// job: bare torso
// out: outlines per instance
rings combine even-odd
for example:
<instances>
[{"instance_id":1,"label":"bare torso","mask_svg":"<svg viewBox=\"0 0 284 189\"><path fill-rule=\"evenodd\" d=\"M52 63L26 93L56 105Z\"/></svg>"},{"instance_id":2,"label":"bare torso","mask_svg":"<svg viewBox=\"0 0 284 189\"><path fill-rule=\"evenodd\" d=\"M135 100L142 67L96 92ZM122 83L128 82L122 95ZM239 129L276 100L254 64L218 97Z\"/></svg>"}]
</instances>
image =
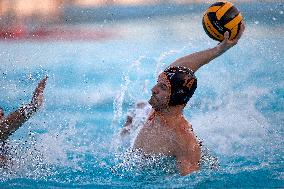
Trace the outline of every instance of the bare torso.
<instances>
[{"instance_id":1,"label":"bare torso","mask_svg":"<svg viewBox=\"0 0 284 189\"><path fill-rule=\"evenodd\" d=\"M173 130L164 126L162 126L159 120L154 119L152 120L148 120L145 124L141 129L134 143L134 148L141 149L144 153L149 154L159 154L170 155L174 155L174 147L176 143Z\"/></svg>"},{"instance_id":2,"label":"bare torso","mask_svg":"<svg viewBox=\"0 0 284 189\"><path fill-rule=\"evenodd\" d=\"M161 154L170 156L174 156L185 147L186 148L192 145L199 145L191 129L191 127L184 118L183 116L176 117L175 119L167 120L161 118L152 113L149 117L145 124L141 129L134 143L134 148L141 149L144 153L149 154ZM183 135L190 136L185 140L181 139Z\"/></svg>"}]
</instances>

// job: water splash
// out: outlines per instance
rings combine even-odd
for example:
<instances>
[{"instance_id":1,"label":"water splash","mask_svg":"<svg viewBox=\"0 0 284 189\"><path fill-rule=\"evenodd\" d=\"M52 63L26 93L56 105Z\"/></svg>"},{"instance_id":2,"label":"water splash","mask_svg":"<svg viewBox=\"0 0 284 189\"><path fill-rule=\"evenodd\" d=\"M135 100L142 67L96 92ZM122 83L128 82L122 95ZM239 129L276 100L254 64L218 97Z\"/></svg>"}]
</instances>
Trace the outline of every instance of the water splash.
<instances>
[{"instance_id":1,"label":"water splash","mask_svg":"<svg viewBox=\"0 0 284 189\"><path fill-rule=\"evenodd\" d=\"M156 62L155 76L156 79L158 76L163 70L166 64L164 61L164 60L170 56L172 56L181 52L185 50L184 49L187 47L184 47L178 50L171 50L167 52L163 52L159 57Z\"/></svg>"}]
</instances>

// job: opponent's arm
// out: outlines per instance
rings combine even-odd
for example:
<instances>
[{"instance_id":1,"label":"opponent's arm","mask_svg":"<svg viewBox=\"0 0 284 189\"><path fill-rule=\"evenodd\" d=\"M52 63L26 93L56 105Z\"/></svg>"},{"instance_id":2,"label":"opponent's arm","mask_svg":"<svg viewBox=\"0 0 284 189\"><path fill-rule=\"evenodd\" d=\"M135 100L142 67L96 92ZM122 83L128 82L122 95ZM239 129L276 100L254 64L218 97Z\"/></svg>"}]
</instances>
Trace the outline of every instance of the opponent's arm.
<instances>
[{"instance_id":1,"label":"opponent's arm","mask_svg":"<svg viewBox=\"0 0 284 189\"><path fill-rule=\"evenodd\" d=\"M8 115L0 125L0 140L4 141L5 140L14 132L20 127L21 127L23 123L27 121L42 105L44 97L43 98L43 93L46 83L46 81L48 77L47 76L39 82L37 87L34 92L33 95L31 103L19 108L19 109L12 113Z\"/></svg>"},{"instance_id":2,"label":"opponent's arm","mask_svg":"<svg viewBox=\"0 0 284 189\"><path fill-rule=\"evenodd\" d=\"M136 115L135 110L140 109L145 110L144 112L147 112L144 108L147 106L147 102L142 101L137 103L136 104L134 108L129 110L128 113L127 118L126 116L126 121L123 127L120 132L120 135L123 137L130 134L131 132L131 130L135 129L135 126L133 126L133 119L135 119Z\"/></svg>"},{"instance_id":3,"label":"opponent's arm","mask_svg":"<svg viewBox=\"0 0 284 189\"><path fill-rule=\"evenodd\" d=\"M126 121L123 127L120 132L121 137L122 136L125 136L129 134L130 134L131 127L133 119L133 117L129 115L128 115L126 119Z\"/></svg>"},{"instance_id":4,"label":"opponent's arm","mask_svg":"<svg viewBox=\"0 0 284 189\"><path fill-rule=\"evenodd\" d=\"M225 32L224 36L224 40L215 47L213 48L191 54L178 59L169 66L181 66L190 68L193 72L197 71L200 67L208 63L212 60L223 54L225 52L232 47L237 44L238 41L241 37L245 29L245 27L243 23L242 23L239 34L238 35L235 40L229 40L229 31Z\"/></svg>"}]
</instances>

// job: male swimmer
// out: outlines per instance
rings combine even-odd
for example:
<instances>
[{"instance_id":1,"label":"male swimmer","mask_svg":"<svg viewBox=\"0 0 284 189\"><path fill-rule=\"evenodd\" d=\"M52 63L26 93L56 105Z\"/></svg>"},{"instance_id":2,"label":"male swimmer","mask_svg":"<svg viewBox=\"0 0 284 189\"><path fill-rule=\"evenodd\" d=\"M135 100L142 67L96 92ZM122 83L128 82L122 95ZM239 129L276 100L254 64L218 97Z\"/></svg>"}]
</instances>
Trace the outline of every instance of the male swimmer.
<instances>
[{"instance_id":1,"label":"male swimmer","mask_svg":"<svg viewBox=\"0 0 284 189\"><path fill-rule=\"evenodd\" d=\"M30 103L26 105L21 107L14 112L10 113L7 117L4 116L4 112L2 108L0 108L0 165L5 163L6 159L5 154L6 156L5 144L8 137L23 125L42 105L44 99L43 94L48 77L47 76L39 82L33 94L33 95L32 99Z\"/></svg>"},{"instance_id":2,"label":"male swimmer","mask_svg":"<svg viewBox=\"0 0 284 189\"><path fill-rule=\"evenodd\" d=\"M194 74L199 68L208 63L222 54L235 45L241 37L245 29L244 23L242 25L239 33L235 40L229 40L229 34L227 31L224 35L224 40L213 48L191 54L178 59L174 62L159 75L157 83L152 89L152 96L148 103L152 106L152 110L138 134L134 142L133 148L143 152L146 155L163 155L175 157L180 174L184 176L194 171L198 171L200 166L201 152L200 145L193 131L192 127L185 118L183 114L183 110L187 103L194 93L197 86L197 80ZM121 133L122 136L126 135L129 131L132 119L131 117L127 117L127 122Z\"/></svg>"}]
</instances>

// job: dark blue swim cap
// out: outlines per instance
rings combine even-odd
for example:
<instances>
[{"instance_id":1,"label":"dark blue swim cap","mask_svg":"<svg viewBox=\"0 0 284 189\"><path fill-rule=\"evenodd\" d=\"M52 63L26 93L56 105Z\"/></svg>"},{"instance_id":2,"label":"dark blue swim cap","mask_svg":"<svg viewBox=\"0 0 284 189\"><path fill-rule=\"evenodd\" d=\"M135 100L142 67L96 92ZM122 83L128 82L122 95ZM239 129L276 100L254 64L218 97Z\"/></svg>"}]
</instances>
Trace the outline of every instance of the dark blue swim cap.
<instances>
[{"instance_id":1,"label":"dark blue swim cap","mask_svg":"<svg viewBox=\"0 0 284 189\"><path fill-rule=\"evenodd\" d=\"M186 67L182 67L178 66L179 67L169 67L162 72L166 75L168 80L170 84L171 93L170 95L169 106L182 105L186 105L187 103L194 93L197 87L197 79L194 74L194 72L190 69Z\"/></svg>"}]
</instances>

